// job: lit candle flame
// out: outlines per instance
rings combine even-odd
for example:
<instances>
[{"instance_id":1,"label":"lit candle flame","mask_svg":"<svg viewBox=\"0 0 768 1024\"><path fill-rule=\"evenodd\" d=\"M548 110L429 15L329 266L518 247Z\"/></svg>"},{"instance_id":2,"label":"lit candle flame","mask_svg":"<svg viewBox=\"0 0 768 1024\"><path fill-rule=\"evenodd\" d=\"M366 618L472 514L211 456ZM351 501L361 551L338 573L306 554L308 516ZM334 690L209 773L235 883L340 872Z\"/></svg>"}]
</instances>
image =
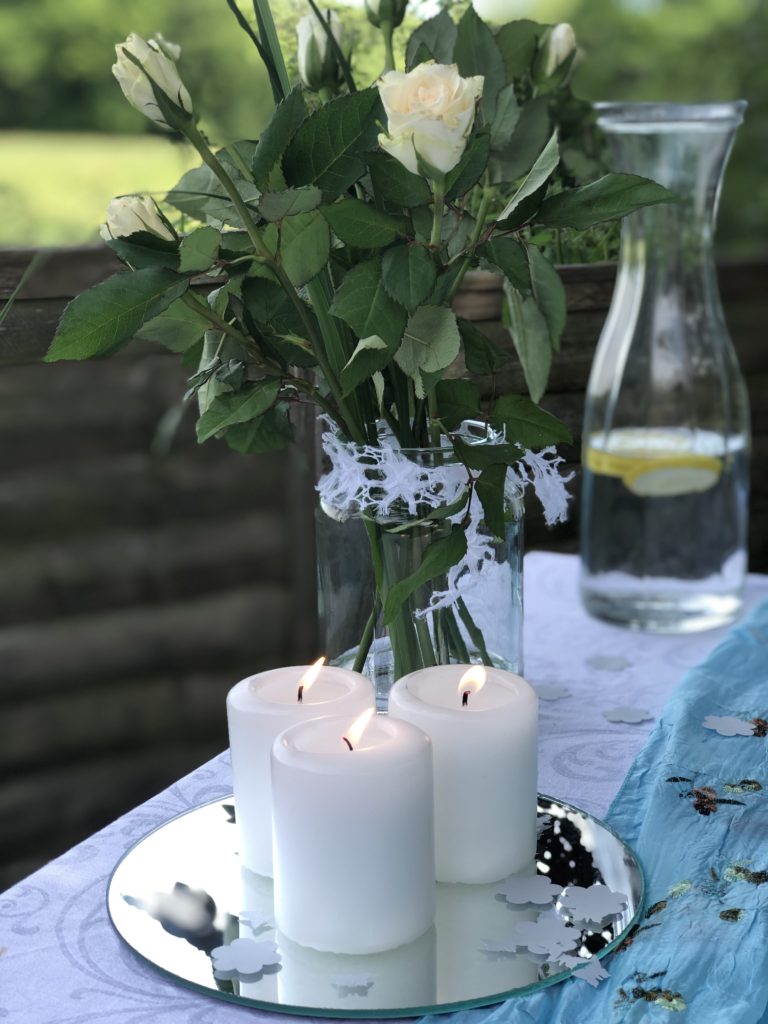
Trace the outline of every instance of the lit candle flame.
<instances>
[{"instance_id":1,"label":"lit candle flame","mask_svg":"<svg viewBox=\"0 0 768 1024\"><path fill-rule=\"evenodd\" d=\"M472 666L460 679L457 692L461 695L462 701L462 707L467 707L470 695L479 691L484 685L486 681L486 672L484 666Z\"/></svg>"},{"instance_id":2,"label":"lit candle flame","mask_svg":"<svg viewBox=\"0 0 768 1024\"><path fill-rule=\"evenodd\" d=\"M351 751L358 745L366 729L375 713L375 708L370 708L365 711L355 720L347 731L346 735L342 736L343 741Z\"/></svg>"},{"instance_id":3,"label":"lit candle flame","mask_svg":"<svg viewBox=\"0 0 768 1024\"><path fill-rule=\"evenodd\" d=\"M298 703L302 703L305 692L312 686L318 677L321 669L326 661L326 657L322 656L309 667L301 677L299 683L297 698Z\"/></svg>"}]
</instances>

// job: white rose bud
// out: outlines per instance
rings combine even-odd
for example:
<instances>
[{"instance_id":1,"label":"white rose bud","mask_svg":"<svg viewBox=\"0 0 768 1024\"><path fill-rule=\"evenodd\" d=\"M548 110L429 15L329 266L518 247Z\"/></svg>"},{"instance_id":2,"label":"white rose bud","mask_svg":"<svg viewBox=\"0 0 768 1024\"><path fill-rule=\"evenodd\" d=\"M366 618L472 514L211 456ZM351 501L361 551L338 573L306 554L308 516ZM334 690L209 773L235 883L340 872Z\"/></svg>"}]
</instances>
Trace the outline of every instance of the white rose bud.
<instances>
[{"instance_id":1,"label":"white rose bud","mask_svg":"<svg viewBox=\"0 0 768 1024\"><path fill-rule=\"evenodd\" d=\"M392 28L397 28L403 21L409 0L365 0L365 10L369 22L378 28L383 24L387 24Z\"/></svg>"},{"instance_id":2,"label":"white rose bud","mask_svg":"<svg viewBox=\"0 0 768 1024\"><path fill-rule=\"evenodd\" d=\"M148 42L132 32L123 43L116 45L116 62L111 69L129 103L160 127L169 130L174 129L166 120L158 105L149 78L181 111L191 114L193 110L190 96L179 75L175 65L165 51L169 44L152 40ZM141 63L141 67L134 63L125 50Z\"/></svg>"},{"instance_id":3,"label":"white rose bud","mask_svg":"<svg viewBox=\"0 0 768 1024\"><path fill-rule=\"evenodd\" d=\"M338 63L324 27L313 13L301 18L297 25L297 55L299 76L304 85L310 90L317 91L322 88L332 88L338 83L339 71ZM338 44L342 46L342 23L334 10L327 13L332 34Z\"/></svg>"},{"instance_id":4,"label":"white rose bud","mask_svg":"<svg viewBox=\"0 0 768 1024\"><path fill-rule=\"evenodd\" d=\"M444 174L452 170L462 158L474 121L477 100L482 96L484 76L465 78L460 76L456 65L443 65L430 61L419 65L407 74L397 71L387 72L377 83L388 121L388 133L379 135L379 145L413 173L420 173L417 155L429 166Z\"/></svg>"},{"instance_id":5,"label":"white rose bud","mask_svg":"<svg viewBox=\"0 0 768 1024\"><path fill-rule=\"evenodd\" d=\"M521 12L518 4L513 0L472 0L472 4L476 13L486 24L501 26L521 17Z\"/></svg>"},{"instance_id":6,"label":"white rose bud","mask_svg":"<svg viewBox=\"0 0 768 1024\"><path fill-rule=\"evenodd\" d=\"M174 233L163 216L154 200L147 196L134 195L114 198L108 205L106 222L100 226L100 235L105 240L129 236L138 232L149 232L161 238L173 241L176 237Z\"/></svg>"},{"instance_id":7,"label":"white rose bud","mask_svg":"<svg viewBox=\"0 0 768 1024\"><path fill-rule=\"evenodd\" d=\"M577 47L576 37L572 26L568 23L559 23L552 28L545 43L544 64L544 72L547 78L552 76L555 72L575 51Z\"/></svg>"},{"instance_id":8,"label":"white rose bud","mask_svg":"<svg viewBox=\"0 0 768 1024\"><path fill-rule=\"evenodd\" d=\"M171 60L177 63L180 59L182 50L180 45L164 38L160 32L154 34L150 42L157 44L165 55Z\"/></svg>"}]
</instances>

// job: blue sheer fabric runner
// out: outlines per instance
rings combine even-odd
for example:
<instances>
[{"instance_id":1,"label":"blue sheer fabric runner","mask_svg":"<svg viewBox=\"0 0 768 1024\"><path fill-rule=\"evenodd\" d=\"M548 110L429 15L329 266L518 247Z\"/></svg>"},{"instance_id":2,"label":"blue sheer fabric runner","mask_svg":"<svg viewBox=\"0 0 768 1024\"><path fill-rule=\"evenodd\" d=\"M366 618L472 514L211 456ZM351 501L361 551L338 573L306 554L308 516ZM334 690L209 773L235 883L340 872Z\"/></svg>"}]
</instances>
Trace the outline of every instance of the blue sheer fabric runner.
<instances>
[{"instance_id":1,"label":"blue sheer fabric runner","mask_svg":"<svg viewBox=\"0 0 768 1024\"><path fill-rule=\"evenodd\" d=\"M461 1012L452 1018L470 1024L628 1024L681 1017L699 1024L768 1024L768 655L768 601L734 629L703 664L689 672L669 700L643 751L637 756L606 818L639 855L646 874L646 903L642 919L628 940L602 962L610 975L596 989L576 978L531 996L516 998L490 1009ZM702 724L708 715L741 720L729 725L749 734L724 736Z\"/></svg>"}]
</instances>

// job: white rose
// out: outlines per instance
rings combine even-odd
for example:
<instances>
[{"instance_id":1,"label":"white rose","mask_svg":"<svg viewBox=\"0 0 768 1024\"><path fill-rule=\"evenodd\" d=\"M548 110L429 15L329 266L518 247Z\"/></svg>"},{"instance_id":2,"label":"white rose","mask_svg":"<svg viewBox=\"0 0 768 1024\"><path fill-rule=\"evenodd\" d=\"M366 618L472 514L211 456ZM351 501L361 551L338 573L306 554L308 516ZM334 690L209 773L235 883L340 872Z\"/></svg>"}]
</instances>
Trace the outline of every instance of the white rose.
<instances>
[{"instance_id":1,"label":"white rose","mask_svg":"<svg viewBox=\"0 0 768 1024\"><path fill-rule=\"evenodd\" d=\"M445 174L454 168L464 153L468 137L474 123L476 103L482 94L484 77L461 78L455 65L441 65L430 61L419 65L407 74L396 71L387 72L377 83L388 121L388 133L379 135L379 145L413 173L419 173L417 154L430 166Z\"/></svg>"},{"instance_id":2,"label":"white rose","mask_svg":"<svg viewBox=\"0 0 768 1024\"><path fill-rule=\"evenodd\" d=\"M573 54L577 47L576 37L572 26L568 23L559 23L552 28L545 44L544 70L546 77L550 76Z\"/></svg>"},{"instance_id":3,"label":"white rose","mask_svg":"<svg viewBox=\"0 0 768 1024\"><path fill-rule=\"evenodd\" d=\"M164 54L172 61L177 62L180 58L182 50L180 45L164 38L162 34L158 32L152 38L150 42L157 43Z\"/></svg>"},{"instance_id":4,"label":"white rose","mask_svg":"<svg viewBox=\"0 0 768 1024\"><path fill-rule=\"evenodd\" d=\"M517 0L472 0L472 4L477 15L487 24L500 26L508 23L522 16L521 6L525 11L529 4L522 4Z\"/></svg>"},{"instance_id":5,"label":"white rose","mask_svg":"<svg viewBox=\"0 0 768 1024\"><path fill-rule=\"evenodd\" d=\"M156 203L150 197L135 195L114 198L108 205L106 222L100 226L100 235L105 240L123 237L142 231L146 231L168 240L175 240L176 236L162 216Z\"/></svg>"},{"instance_id":6,"label":"white rose","mask_svg":"<svg viewBox=\"0 0 768 1024\"><path fill-rule=\"evenodd\" d=\"M334 87L338 78L338 65L325 29L318 18L313 14L307 14L298 21L297 28L297 57L299 76L306 87L315 91L323 87ZM337 43L342 46L342 24L336 12L326 12L331 32Z\"/></svg>"},{"instance_id":7,"label":"white rose","mask_svg":"<svg viewBox=\"0 0 768 1024\"><path fill-rule=\"evenodd\" d=\"M163 91L176 106L191 114L193 109L190 96L179 75L175 65L157 41L148 42L132 32L123 43L116 45L116 62L111 69L129 103L163 129L173 130L159 109L149 78ZM142 66L137 66L123 51L128 51Z\"/></svg>"}]
</instances>

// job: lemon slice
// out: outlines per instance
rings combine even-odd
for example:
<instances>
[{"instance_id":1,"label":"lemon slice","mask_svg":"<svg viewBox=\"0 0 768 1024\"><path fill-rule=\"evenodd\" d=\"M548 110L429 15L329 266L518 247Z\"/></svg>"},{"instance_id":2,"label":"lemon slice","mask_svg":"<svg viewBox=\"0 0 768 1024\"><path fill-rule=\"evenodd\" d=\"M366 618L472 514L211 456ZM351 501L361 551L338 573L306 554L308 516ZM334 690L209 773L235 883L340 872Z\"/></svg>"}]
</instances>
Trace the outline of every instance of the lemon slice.
<instances>
[{"instance_id":1,"label":"lemon slice","mask_svg":"<svg viewBox=\"0 0 768 1024\"><path fill-rule=\"evenodd\" d=\"M723 465L722 459L714 456L694 453L667 454L656 449L637 446L620 453L590 446L586 451L585 466L595 474L620 478L627 489L638 496L649 497L669 497L705 491L714 485L721 476Z\"/></svg>"}]
</instances>

